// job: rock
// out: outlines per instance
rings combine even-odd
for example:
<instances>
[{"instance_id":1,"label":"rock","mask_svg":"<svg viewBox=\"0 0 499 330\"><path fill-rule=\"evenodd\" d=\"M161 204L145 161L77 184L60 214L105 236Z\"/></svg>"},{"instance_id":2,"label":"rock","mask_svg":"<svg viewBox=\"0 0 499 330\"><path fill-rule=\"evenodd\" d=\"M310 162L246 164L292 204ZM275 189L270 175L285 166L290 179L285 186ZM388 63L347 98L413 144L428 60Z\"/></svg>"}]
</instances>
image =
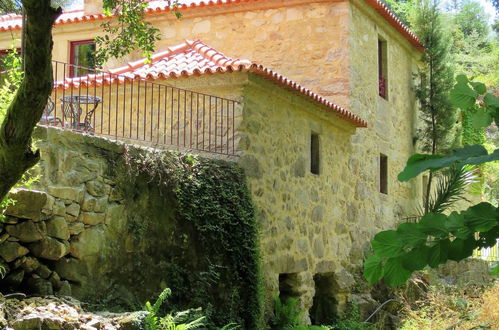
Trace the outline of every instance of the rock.
<instances>
[{"instance_id":1,"label":"rock","mask_svg":"<svg viewBox=\"0 0 499 330\"><path fill-rule=\"evenodd\" d=\"M82 187L74 188L76 187L56 186L49 186L48 189L49 194L50 194L55 197L63 199L66 199L80 203L83 201L84 193L84 188Z\"/></svg>"},{"instance_id":2,"label":"rock","mask_svg":"<svg viewBox=\"0 0 499 330\"><path fill-rule=\"evenodd\" d=\"M71 242L70 254L76 258L81 259L86 257L100 254L105 243L106 239L103 226L94 226L86 229L79 235L77 240Z\"/></svg>"},{"instance_id":3,"label":"rock","mask_svg":"<svg viewBox=\"0 0 499 330\"><path fill-rule=\"evenodd\" d=\"M109 198L109 202L117 202L123 200L124 197L123 196L121 192L118 188L113 188L110 193Z\"/></svg>"},{"instance_id":4,"label":"rock","mask_svg":"<svg viewBox=\"0 0 499 330\"><path fill-rule=\"evenodd\" d=\"M115 232L122 232L126 231L126 227L127 219L125 215L125 206L120 204L111 204L108 208L105 220L106 225L108 225L109 229Z\"/></svg>"},{"instance_id":5,"label":"rock","mask_svg":"<svg viewBox=\"0 0 499 330\"><path fill-rule=\"evenodd\" d=\"M355 284L355 279L353 275L345 269L340 270L342 271L338 271L333 275L335 275L334 290L337 292L345 292L349 291L351 287Z\"/></svg>"},{"instance_id":6,"label":"rock","mask_svg":"<svg viewBox=\"0 0 499 330\"><path fill-rule=\"evenodd\" d=\"M144 320L148 314L148 312L136 312L129 314L122 318L118 321L119 329L124 330L139 330L143 329L143 324Z\"/></svg>"},{"instance_id":7,"label":"rock","mask_svg":"<svg viewBox=\"0 0 499 330\"><path fill-rule=\"evenodd\" d=\"M33 294L45 296L49 295L53 295L53 287L50 281L41 278L35 279L36 278L31 278L27 280L27 284L30 291Z\"/></svg>"},{"instance_id":8,"label":"rock","mask_svg":"<svg viewBox=\"0 0 499 330\"><path fill-rule=\"evenodd\" d=\"M72 222L74 223L70 223L68 227L71 236L72 235L77 235L81 233L85 228L85 226L83 223L79 222Z\"/></svg>"},{"instance_id":9,"label":"rock","mask_svg":"<svg viewBox=\"0 0 499 330\"><path fill-rule=\"evenodd\" d=\"M305 158L303 157L298 157L298 158L294 164L293 163L291 172L293 176L298 177L304 177L307 170L307 162Z\"/></svg>"},{"instance_id":10,"label":"rock","mask_svg":"<svg viewBox=\"0 0 499 330\"><path fill-rule=\"evenodd\" d=\"M25 255L30 251L25 247L16 242L6 242L0 245L0 255L6 262L10 262L15 260L16 259Z\"/></svg>"},{"instance_id":11,"label":"rock","mask_svg":"<svg viewBox=\"0 0 499 330\"><path fill-rule=\"evenodd\" d=\"M88 193L95 197L101 197L110 193L110 186L104 183L104 182L94 180L92 181L86 182L85 186L86 186Z\"/></svg>"},{"instance_id":12,"label":"rock","mask_svg":"<svg viewBox=\"0 0 499 330\"><path fill-rule=\"evenodd\" d=\"M15 330L34 330L41 329L42 325L42 319L40 316L36 316L28 315L11 323L12 328Z\"/></svg>"},{"instance_id":13,"label":"rock","mask_svg":"<svg viewBox=\"0 0 499 330\"><path fill-rule=\"evenodd\" d=\"M3 233L5 234L0 235L0 244L1 244L6 241L9 237L10 235L7 233Z\"/></svg>"},{"instance_id":14,"label":"rock","mask_svg":"<svg viewBox=\"0 0 499 330\"><path fill-rule=\"evenodd\" d=\"M66 207L66 213L76 217L78 217L80 210L80 205L77 203L73 203Z\"/></svg>"},{"instance_id":15,"label":"rock","mask_svg":"<svg viewBox=\"0 0 499 330\"><path fill-rule=\"evenodd\" d=\"M91 225L95 225L106 222L105 221L105 216L107 216L103 213L86 212L82 212L77 220L85 224Z\"/></svg>"},{"instance_id":16,"label":"rock","mask_svg":"<svg viewBox=\"0 0 499 330\"><path fill-rule=\"evenodd\" d=\"M312 211L312 213L311 218L313 222L320 222L323 220L323 216L324 210L323 206L316 206Z\"/></svg>"},{"instance_id":17,"label":"rock","mask_svg":"<svg viewBox=\"0 0 499 330\"><path fill-rule=\"evenodd\" d=\"M59 289L56 294L59 296L71 296L72 292L71 291L71 286L68 281L61 281L61 285Z\"/></svg>"},{"instance_id":18,"label":"rock","mask_svg":"<svg viewBox=\"0 0 499 330\"><path fill-rule=\"evenodd\" d=\"M9 205L5 211L5 214L21 218L28 219L38 220L40 218L41 212L47 201L47 195L45 192L32 190L21 189L17 189L10 193L8 196L17 202L13 205Z\"/></svg>"},{"instance_id":19,"label":"rock","mask_svg":"<svg viewBox=\"0 0 499 330\"><path fill-rule=\"evenodd\" d=\"M25 256L20 258L15 261L14 266L16 268L22 268L25 272L30 273L34 272L34 271L40 267L40 262L35 258L27 256Z\"/></svg>"},{"instance_id":20,"label":"rock","mask_svg":"<svg viewBox=\"0 0 499 330\"><path fill-rule=\"evenodd\" d=\"M24 270L20 269L18 269L11 272L6 276L4 280L7 284L12 286L15 287L19 286L22 282L24 278L25 273Z\"/></svg>"},{"instance_id":21,"label":"rock","mask_svg":"<svg viewBox=\"0 0 499 330\"><path fill-rule=\"evenodd\" d=\"M59 275L62 278L70 281L79 283L85 281L88 276L89 276L87 267L86 263L78 259L72 258L63 258L55 263L55 267L56 271Z\"/></svg>"},{"instance_id":22,"label":"rock","mask_svg":"<svg viewBox=\"0 0 499 330\"><path fill-rule=\"evenodd\" d=\"M360 314L360 319L363 320L367 318L375 309L378 305L378 302L373 299L369 293L365 293L367 294L351 294L349 297L348 302L352 303L358 306Z\"/></svg>"},{"instance_id":23,"label":"rock","mask_svg":"<svg viewBox=\"0 0 499 330\"><path fill-rule=\"evenodd\" d=\"M46 265L41 264L35 272L37 274L42 278L44 279L48 279L50 276L52 272Z\"/></svg>"},{"instance_id":24,"label":"rock","mask_svg":"<svg viewBox=\"0 0 499 330\"><path fill-rule=\"evenodd\" d=\"M68 240L70 236L70 232L66 221L65 218L61 217L54 217L54 218L47 221L46 222L47 231L47 235L54 238L58 238L64 240Z\"/></svg>"},{"instance_id":25,"label":"rock","mask_svg":"<svg viewBox=\"0 0 499 330\"><path fill-rule=\"evenodd\" d=\"M259 163L256 157L251 155L245 155L241 157L239 161L239 165L244 169L245 173L248 177L250 177L258 179L262 177L263 173Z\"/></svg>"},{"instance_id":26,"label":"rock","mask_svg":"<svg viewBox=\"0 0 499 330\"><path fill-rule=\"evenodd\" d=\"M22 242L30 243L41 240L46 234L45 222L38 222L36 223L30 220L29 220L13 225L6 226L6 231L12 236L18 238Z\"/></svg>"},{"instance_id":27,"label":"rock","mask_svg":"<svg viewBox=\"0 0 499 330\"><path fill-rule=\"evenodd\" d=\"M108 202L108 198L107 197L97 198L87 194L84 201L82 205L82 211L89 211L98 213L102 213L106 211Z\"/></svg>"},{"instance_id":28,"label":"rock","mask_svg":"<svg viewBox=\"0 0 499 330\"><path fill-rule=\"evenodd\" d=\"M57 260L61 258L66 255L69 251L69 242L62 242L50 237L47 237L42 240L36 243L32 243L29 247L32 253L37 257L52 260Z\"/></svg>"},{"instance_id":29,"label":"rock","mask_svg":"<svg viewBox=\"0 0 499 330\"><path fill-rule=\"evenodd\" d=\"M53 210L53 214L56 215L61 216L65 216L66 214L66 207L63 200L57 200L54 204Z\"/></svg>"}]
</instances>

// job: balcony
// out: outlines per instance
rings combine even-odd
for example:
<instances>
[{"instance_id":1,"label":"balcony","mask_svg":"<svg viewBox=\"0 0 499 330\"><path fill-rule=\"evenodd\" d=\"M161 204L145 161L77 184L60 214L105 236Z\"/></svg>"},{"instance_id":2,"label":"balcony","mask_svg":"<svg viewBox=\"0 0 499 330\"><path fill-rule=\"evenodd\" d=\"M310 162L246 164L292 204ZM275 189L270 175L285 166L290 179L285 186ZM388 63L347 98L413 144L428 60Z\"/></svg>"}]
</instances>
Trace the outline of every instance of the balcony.
<instances>
[{"instance_id":1,"label":"balcony","mask_svg":"<svg viewBox=\"0 0 499 330\"><path fill-rule=\"evenodd\" d=\"M41 125L61 128L135 143L167 148L195 150L220 154L235 155L235 140L237 101L175 87L162 83L147 81L140 78L133 78L103 71L91 70L92 73L82 77L70 78L70 73L77 69L74 65L53 61L54 87L43 115L40 121Z\"/></svg>"}]
</instances>

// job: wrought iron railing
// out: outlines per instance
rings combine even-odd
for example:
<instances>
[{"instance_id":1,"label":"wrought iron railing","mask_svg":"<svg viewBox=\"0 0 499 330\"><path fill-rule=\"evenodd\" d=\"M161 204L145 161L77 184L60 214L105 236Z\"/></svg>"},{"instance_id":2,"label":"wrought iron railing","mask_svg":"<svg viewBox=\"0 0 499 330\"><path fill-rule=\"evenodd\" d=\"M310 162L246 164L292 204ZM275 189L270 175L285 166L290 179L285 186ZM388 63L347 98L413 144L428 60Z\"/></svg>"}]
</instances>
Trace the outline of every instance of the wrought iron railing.
<instances>
[{"instance_id":1,"label":"wrought iron railing","mask_svg":"<svg viewBox=\"0 0 499 330\"><path fill-rule=\"evenodd\" d=\"M54 87L40 124L91 134L144 144L194 150L231 155L235 153L236 128L240 119L239 102L229 99L175 87L141 78L84 68L92 73L85 76L71 78L70 74L77 66L61 62L53 61Z\"/></svg>"}]
</instances>

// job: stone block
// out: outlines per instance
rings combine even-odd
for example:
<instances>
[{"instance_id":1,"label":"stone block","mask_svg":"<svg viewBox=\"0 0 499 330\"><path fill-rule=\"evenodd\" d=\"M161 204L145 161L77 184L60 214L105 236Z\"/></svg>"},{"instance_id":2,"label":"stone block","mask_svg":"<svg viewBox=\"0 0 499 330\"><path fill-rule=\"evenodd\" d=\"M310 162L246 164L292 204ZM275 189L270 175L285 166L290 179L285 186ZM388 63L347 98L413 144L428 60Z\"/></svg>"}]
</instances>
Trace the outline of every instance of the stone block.
<instances>
[{"instance_id":1,"label":"stone block","mask_svg":"<svg viewBox=\"0 0 499 330\"><path fill-rule=\"evenodd\" d=\"M63 240L68 240L70 236L70 233L67 222L66 222L65 218L61 217L55 217L45 222L47 223L46 224L47 228L47 235L51 237L56 238Z\"/></svg>"},{"instance_id":2,"label":"stone block","mask_svg":"<svg viewBox=\"0 0 499 330\"><path fill-rule=\"evenodd\" d=\"M70 283L67 281L61 281L61 285L59 289L57 290L56 295L59 296L71 296L72 292Z\"/></svg>"},{"instance_id":3,"label":"stone block","mask_svg":"<svg viewBox=\"0 0 499 330\"><path fill-rule=\"evenodd\" d=\"M355 284L355 280L352 274L345 269L340 270L334 273L335 280L334 284L334 288L336 292L346 292Z\"/></svg>"},{"instance_id":4,"label":"stone block","mask_svg":"<svg viewBox=\"0 0 499 330\"><path fill-rule=\"evenodd\" d=\"M25 256L16 260L14 264L14 268L22 268L25 272L30 273L34 272L36 270L40 267L40 262L35 258L27 256Z\"/></svg>"},{"instance_id":5,"label":"stone block","mask_svg":"<svg viewBox=\"0 0 499 330\"><path fill-rule=\"evenodd\" d=\"M122 232L126 230L126 226L127 220L125 213L125 206L120 204L111 204L108 208L106 215L105 222L113 232Z\"/></svg>"},{"instance_id":6,"label":"stone block","mask_svg":"<svg viewBox=\"0 0 499 330\"><path fill-rule=\"evenodd\" d=\"M80 205L77 203L73 203L66 207L66 213L73 216L78 217L80 210Z\"/></svg>"},{"instance_id":7,"label":"stone block","mask_svg":"<svg viewBox=\"0 0 499 330\"><path fill-rule=\"evenodd\" d=\"M84 201L82 205L82 211L91 212L102 213L106 212L108 202L108 198L106 197L97 198L89 194L86 194Z\"/></svg>"},{"instance_id":8,"label":"stone block","mask_svg":"<svg viewBox=\"0 0 499 330\"><path fill-rule=\"evenodd\" d=\"M85 183L85 185L88 192L88 193L95 197L101 197L105 195L109 194L111 187L103 182L95 180L93 180Z\"/></svg>"},{"instance_id":9,"label":"stone block","mask_svg":"<svg viewBox=\"0 0 499 330\"><path fill-rule=\"evenodd\" d=\"M56 200L55 204L54 202L53 213L54 215L63 216L65 216L66 212L66 208L65 204L63 200Z\"/></svg>"},{"instance_id":10,"label":"stone block","mask_svg":"<svg viewBox=\"0 0 499 330\"><path fill-rule=\"evenodd\" d=\"M84 282L88 276L87 262L82 261L74 258L62 258L55 263L55 269L61 278L74 282L79 283Z\"/></svg>"},{"instance_id":11,"label":"stone block","mask_svg":"<svg viewBox=\"0 0 499 330\"><path fill-rule=\"evenodd\" d=\"M41 316L33 315L29 315L14 321L11 325L14 330L26 330L41 329L42 327L43 320Z\"/></svg>"},{"instance_id":12,"label":"stone block","mask_svg":"<svg viewBox=\"0 0 499 330\"><path fill-rule=\"evenodd\" d=\"M85 226L83 223L79 222L73 222L68 225L68 230L69 228L70 235L77 235L81 233L85 228Z\"/></svg>"},{"instance_id":13,"label":"stone block","mask_svg":"<svg viewBox=\"0 0 499 330\"><path fill-rule=\"evenodd\" d=\"M49 278L52 272L46 265L41 264L35 272L37 274L42 278L47 279Z\"/></svg>"},{"instance_id":14,"label":"stone block","mask_svg":"<svg viewBox=\"0 0 499 330\"><path fill-rule=\"evenodd\" d=\"M312 211L311 218L313 222L322 222L324 214L324 207L322 206L316 206Z\"/></svg>"},{"instance_id":15,"label":"stone block","mask_svg":"<svg viewBox=\"0 0 499 330\"><path fill-rule=\"evenodd\" d=\"M30 220L13 225L6 226L6 230L8 234L19 239L22 242L28 243L38 241L42 239L42 238L46 236L46 227L44 222L38 222L36 223Z\"/></svg>"},{"instance_id":16,"label":"stone block","mask_svg":"<svg viewBox=\"0 0 499 330\"><path fill-rule=\"evenodd\" d=\"M62 242L56 239L49 237L47 237L42 240L35 243L32 243L29 247L30 251L37 257L46 259L51 260L57 260L61 258L66 255L69 251L69 242Z\"/></svg>"},{"instance_id":17,"label":"stone block","mask_svg":"<svg viewBox=\"0 0 499 330\"><path fill-rule=\"evenodd\" d=\"M106 243L106 238L104 228L102 225L100 226L89 227L79 234L77 239L71 241L70 254L78 259L82 259L86 257L91 256L97 255L102 252L102 249Z\"/></svg>"},{"instance_id":18,"label":"stone block","mask_svg":"<svg viewBox=\"0 0 499 330\"><path fill-rule=\"evenodd\" d=\"M77 220L85 224L91 225L95 225L100 224L105 222L105 217L107 216L103 213L86 212L82 212Z\"/></svg>"},{"instance_id":19,"label":"stone block","mask_svg":"<svg viewBox=\"0 0 499 330\"><path fill-rule=\"evenodd\" d=\"M66 199L80 203L83 201L84 193L84 189L83 187L79 187L57 186L49 186L48 189L49 194L50 194L55 197L63 199Z\"/></svg>"},{"instance_id":20,"label":"stone block","mask_svg":"<svg viewBox=\"0 0 499 330\"><path fill-rule=\"evenodd\" d=\"M0 235L0 244L4 243L10 236L8 233L3 233L5 234Z\"/></svg>"},{"instance_id":21,"label":"stone block","mask_svg":"<svg viewBox=\"0 0 499 330\"><path fill-rule=\"evenodd\" d=\"M13 205L9 205L5 211L5 214L8 215L26 219L31 219L36 220L40 219L41 214L42 210L45 205L47 201L47 194L41 191L21 189L17 189L10 193L8 196L17 202Z\"/></svg>"},{"instance_id":22,"label":"stone block","mask_svg":"<svg viewBox=\"0 0 499 330\"><path fill-rule=\"evenodd\" d=\"M0 245L0 257L1 257L7 262L11 262L29 253L29 250L25 247L16 242L9 242L7 241Z\"/></svg>"},{"instance_id":23,"label":"stone block","mask_svg":"<svg viewBox=\"0 0 499 330\"><path fill-rule=\"evenodd\" d=\"M36 279L34 278L29 278L27 281L28 288L30 292L30 293L43 296L52 295L54 293L52 284L47 280L40 278Z\"/></svg>"}]
</instances>

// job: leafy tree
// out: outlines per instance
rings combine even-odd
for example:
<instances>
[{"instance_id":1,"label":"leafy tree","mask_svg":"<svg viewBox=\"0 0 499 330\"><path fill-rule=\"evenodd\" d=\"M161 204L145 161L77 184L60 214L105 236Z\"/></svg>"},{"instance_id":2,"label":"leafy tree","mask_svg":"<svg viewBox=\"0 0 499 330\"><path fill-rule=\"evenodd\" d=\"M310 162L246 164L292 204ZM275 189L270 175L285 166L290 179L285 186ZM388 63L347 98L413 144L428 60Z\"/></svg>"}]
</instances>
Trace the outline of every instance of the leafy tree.
<instances>
[{"instance_id":1,"label":"leafy tree","mask_svg":"<svg viewBox=\"0 0 499 330\"><path fill-rule=\"evenodd\" d=\"M457 117L457 109L451 104L448 91L452 88L453 76L452 58L449 56L451 41L442 26L442 17L438 9L438 2L434 0L423 0L420 4L414 21L413 28L425 47L425 52L422 57L422 66L418 72L419 84L416 89L416 96L420 105L420 111L423 127L419 133L422 150L434 154L444 152L455 142L455 128ZM431 188L433 180L433 173L430 173L426 189L425 206L425 213L428 212Z\"/></svg>"},{"instance_id":2,"label":"leafy tree","mask_svg":"<svg viewBox=\"0 0 499 330\"><path fill-rule=\"evenodd\" d=\"M52 25L63 10L59 6L56 10L51 0L1 0L0 5L1 12L19 11L22 6L25 17L25 23L23 27L24 42L23 55L24 76L13 100L8 107L3 121L0 128L0 201L4 198L9 191L29 168L36 164L40 157L38 150L33 150L31 144L32 131L42 115L53 85L52 66L51 62L52 54ZM149 42L151 27L142 21L145 0L104 0L104 11L115 14L115 18L123 27L125 34L121 36L136 47L144 47L147 54L153 50L150 43L145 47L144 41ZM133 15L134 19L120 18L122 16ZM132 8L126 5L132 2L138 5ZM115 56L111 45L110 53ZM111 30L110 32L117 32L121 30ZM125 50L130 51L131 47Z\"/></svg>"},{"instance_id":3,"label":"leafy tree","mask_svg":"<svg viewBox=\"0 0 499 330\"><path fill-rule=\"evenodd\" d=\"M369 282L373 283L383 278L390 285L395 286L403 284L410 276L413 271L420 270L427 266L435 267L449 260L459 261L472 255L474 249L494 246L499 235L499 209L489 203L480 203L460 212L454 212L448 214L441 213L442 209L435 209L428 213L416 223L401 223L396 230L389 230L378 233L371 242L374 252L366 261L364 267L364 275ZM482 145L474 145L452 150L450 155L417 154L410 157L405 168L398 176L399 181L407 181L426 171L434 172L453 166L457 168L461 168L466 165L476 165L499 160L499 149L494 150L490 155ZM451 100L462 109L477 109L472 114L472 120L478 128L488 126L493 120L499 123L499 98L487 92L484 84L476 82L471 82L464 76L458 76L456 85L451 92ZM499 274L499 266L495 266L494 272ZM476 108L477 100L480 106Z\"/></svg>"}]
</instances>

